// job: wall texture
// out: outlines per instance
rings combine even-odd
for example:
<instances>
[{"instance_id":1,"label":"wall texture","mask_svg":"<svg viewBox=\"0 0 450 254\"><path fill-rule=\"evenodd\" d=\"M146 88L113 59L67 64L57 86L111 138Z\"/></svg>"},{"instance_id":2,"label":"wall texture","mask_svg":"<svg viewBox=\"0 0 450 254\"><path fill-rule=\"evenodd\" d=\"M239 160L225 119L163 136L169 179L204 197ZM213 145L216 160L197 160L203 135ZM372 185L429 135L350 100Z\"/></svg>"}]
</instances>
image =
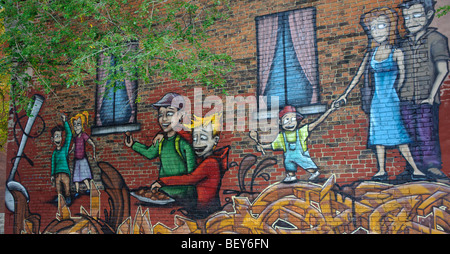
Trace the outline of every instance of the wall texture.
<instances>
[{"instance_id":1,"label":"wall texture","mask_svg":"<svg viewBox=\"0 0 450 254\"><path fill-rule=\"evenodd\" d=\"M422 4L398 8L402 1L307 0L301 1L231 1L230 18L214 26L209 46L215 51L230 55L236 63L226 85L227 97L218 89L208 89L188 81L178 82L162 77L149 84L127 84L107 98L99 96L105 89L88 80L84 87L57 90L57 96L46 95L23 152L14 180L26 188L28 197L17 188L9 187L13 203L12 209L5 209L5 233L123 233L127 234L184 233L332 233L336 234L367 233L401 234L424 233L450 233L450 175L448 156L450 149L447 127L450 102L448 73L448 23L427 15ZM195 102L203 102L203 109L193 125L192 132L172 132L165 122L178 116L180 109L154 103L168 102L173 92L188 98L193 111ZM29 118L11 114L6 165L6 177L10 176L13 158L18 155L23 129ZM213 110L232 108L222 115L222 132L216 132L216 122L221 116L208 117L207 100L214 100ZM267 121L264 113L267 108L273 109L280 123ZM415 26L425 34L417 40L411 34ZM254 141L252 129L260 137L268 137L260 144ZM269 123L278 130L274 135L267 135ZM437 29L414 25L430 21ZM270 99L272 95L279 99L279 109ZM61 150L55 140L59 133L62 137ZM151 145L159 133L165 139ZM133 102L137 93L142 100L138 103ZM294 173L297 179L291 180L285 177ZM258 107L257 114L251 111L253 104ZM150 191L151 186L162 187L157 191ZM125 132L130 132L132 139L127 139ZM256 127L249 124L258 118ZM67 167L61 166L67 156ZM240 98L248 104L238 104ZM438 90L431 89L436 82Z\"/></svg>"}]
</instances>

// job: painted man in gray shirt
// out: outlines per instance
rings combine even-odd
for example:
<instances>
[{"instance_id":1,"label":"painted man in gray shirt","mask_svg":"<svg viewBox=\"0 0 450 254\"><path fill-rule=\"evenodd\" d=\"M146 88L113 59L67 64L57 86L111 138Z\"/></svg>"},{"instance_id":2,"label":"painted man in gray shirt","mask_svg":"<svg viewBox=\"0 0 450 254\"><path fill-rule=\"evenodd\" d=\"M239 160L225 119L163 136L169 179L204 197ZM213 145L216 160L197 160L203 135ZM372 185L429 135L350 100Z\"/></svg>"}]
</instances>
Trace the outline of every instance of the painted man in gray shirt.
<instances>
[{"instance_id":1,"label":"painted man in gray shirt","mask_svg":"<svg viewBox=\"0 0 450 254\"><path fill-rule=\"evenodd\" d=\"M430 0L410 0L403 3L399 6L402 10L405 26L408 33L406 37L402 41L400 45L405 57L405 70L406 72L405 81L398 90L400 98L402 102L402 117L413 142L411 145L411 152L415 162L421 171L426 174L429 179L436 179L442 181L449 181L448 177L440 171L442 167L441 152L439 138L439 115L440 95L439 90L448 73L448 62L450 59L447 37L438 32L436 28L429 27L435 13L434 6L436 1Z\"/></svg>"}]
</instances>

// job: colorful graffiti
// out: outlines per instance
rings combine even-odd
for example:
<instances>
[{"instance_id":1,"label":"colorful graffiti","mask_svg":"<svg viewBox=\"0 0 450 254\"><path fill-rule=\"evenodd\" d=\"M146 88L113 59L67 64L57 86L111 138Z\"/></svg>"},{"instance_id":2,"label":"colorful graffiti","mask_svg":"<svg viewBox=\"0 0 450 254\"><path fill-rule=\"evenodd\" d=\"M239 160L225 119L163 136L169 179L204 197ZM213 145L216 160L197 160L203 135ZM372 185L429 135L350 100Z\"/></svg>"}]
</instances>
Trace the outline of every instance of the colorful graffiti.
<instances>
[{"instance_id":1,"label":"colorful graffiti","mask_svg":"<svg viewBox=\"0 0 450 254\"><path fill-rule=\"evenodd\" d=\"M158 130L152 134L150 142L140 141L141 123L137 122L137 108L134 102L135 88L130 82L116 92L113 101L98 95L107 92L103 86L97 86L94 111L97 142L89 136L89 112L74 110L69 122L67 114L59 114L62 124L50 129L51 140L54 150L51 156L51 183L57 195L53 202L56 217L46 225L41 225L42 213L30 210L28 193L8 185L14 221L13 233L20 234L222 234L226 233L255 234L450 234L450 179L443 173L438 131L439 111L439 89L448 73L449 50L447 38L429 26L435 12L432 0L410 0L399 5L402 14L388 7L375 8L361 15L360 23L368 39L363 59L346 88L326 105L321 105L315 33L316 8L307 8L268 15L256 18L258 47L258 95L280 97L280 110L276 112L280 130L271 143L261 143L261 130L250 130L244 133L248 147L239 156L231 157L237 146L224 144L222 111L197 116L188 111L191 107L183 95L170 91L151 104ZM350 93L362 82L359 101L368 121L366 149L375 155L377 172L371 177L343 184L339 183L339 172L324 171L310 153L312 135L350 106ZM157 169L148 184L141 186L129 182L128 172L112 161L100 160L98 154L103 149L101 140L111 133L120 133L121 155L125 158L135 156L146 163L155 162ZM386 165L387 150L397 150L405 163L404 172L391 178ZM151 220L152 215L162 210L175 226ZM72 204L88 197L90 208L81 207L79 213L72 214ZM398 23L402 15L407 34L405 38L399 38ZM93 178L92 167L99 168L100 179L97 183ZM107 194L107 208L101 210L103 191ZM237 179L235 183L222 186L228 176ZM316 105L324 106L306 114L301 112ZM80 196L81 183L85 185L87 195ZM254 188L257 180L265 184L261 189ZM100 59L114 65L114 57ZM297 176L306 171L306 180ZM108 108L118 111L109 116ZM92 161L86 152L92 149ZM110 127L116 121L120 128ZM277 154L282 155L283 161L277 160ZM145 167L138 163L130 167Z\"/></svg>"},{"instance_id":2,"label":"colorful graffiti","mask_svg":"<svg viewBox=\"0 0 450 254\"><path fill-rule=\"evenodd\" d=\"M203 220L195 220L177 215L174 219L176 226L172 228L160 223L152 224L148 211L144 211L139 207L134 218L130 215L130 191L116 170L106 163L99 163L111 202L110 212L105 219L99 218L99 195L97 190L91 192L91 203L90 212L83 208L78 217L73 217L62 197L55 218L41 233L63 234L68 233L167 234L222 234L226 233L253 234L364 234L372 233L385 234L441 234L450 233L450 215L446 209L450 204L450 186L440 183L418 182L396 185L374 182L357 182L350 186L338 186L334 174L322 185L306 182L298 182L294 184L277 183L268 187L255 198L235 196L232 203L221 212L215 213ZM15 233L40 233L39 222L40 216L29 211L27 201L21 192L13 191L18 204ZM106 179L116 179L111 181Z\"/></svg>"}]
</instances>

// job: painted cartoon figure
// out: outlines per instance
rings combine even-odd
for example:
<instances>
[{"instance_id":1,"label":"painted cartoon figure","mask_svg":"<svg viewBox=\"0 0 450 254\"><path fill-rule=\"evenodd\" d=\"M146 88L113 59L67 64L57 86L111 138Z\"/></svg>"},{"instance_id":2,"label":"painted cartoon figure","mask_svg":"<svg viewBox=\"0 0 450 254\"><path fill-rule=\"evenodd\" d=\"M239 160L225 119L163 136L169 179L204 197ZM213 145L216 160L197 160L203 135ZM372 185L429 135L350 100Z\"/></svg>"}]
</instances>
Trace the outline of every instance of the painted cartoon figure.
<instances>
[{"instance_id":1,"label":"painted cartoon figure","mask_svg":"<svg viewBox=\"0 0 450 254\"><path fill-rule=\"evenodd\" d=\"M87 126L89 116L88 112L84 111L84 112L77 115L71 118L71 123L73 127L74 135L73 139L74 143L70 151L70 153L74 152L73 182L75 183L76 190L75 197L79 197L79 185L81 181L86 185L87 189L86 193L89 194L91 186L90 185L90 181L92 178L92 171L89 162L87 158L86 149L86 143L91 144L93 151L93 157L96 161L96 148L95 144L92 140L86 133L84 127Z\"/></svg>"},{"instance_id":2,"label":"painted cartoon figure","mask_svg":"<svg viewBox=\"0 0 450 254\"><path fill-rule=\"evenodd\" d=\"M161 162L159 173L160 178L165 177L182 175L192 173L196 166L196 161L194 152L190 144L184 138L177 134L176 130L176 126L180 124L183 116L182 110L184 106L184 101L181 95L174 93L168 93L161 98L157 103L151 105L158 110L158 121L164 136L163 141L147 146L134 140L128 132L125 138L125 145L150 160L154 159L158 157ZM179 200L190 200L195 199L195 187L191 186L180 186L165 186L160 189L165 192L170 196Z\"/></svg>"},{"instance_id":3,"label":"painted cartoon figure","mask_svg":"<svg viewBox=\"0 0 450 254\"><path fill-rule=\"evenodd\" d=\"M330 108L315 121L311 123L300 126L300 124L304 117L292 106L285 106L279 113L280 127L281 125L282 130L271 144L262 144L257 140L258 135L255 131L251 131L250 135L257 143L257 150L263 152L265 149L280 150L284 151L284 164L286 172L286 176L283 182L288 183L295 182L297 179L296 174L298 166L310 173L309 181L314 181L320 174L319 170L309 154L307 143L307 139L310 133L334 111L338 108L336 103L333 102Z\"/></svg>"},{"instance_id":4,"label":"painted cartoon figure","mask_svg":"<svg viewBox=\"0 0 450 254\"><path fill-rule=\"evenodd\" d=\"M152 186L152 188L159 188L170 185L192 185L196 187L197 191L197 205L194 210L190 211L191 215L198 217L204 217L216 211L220 210L220 205L219 192L223 175L228 168L227 163L229 148L228 146L216 150L220 137L220 116L217 114L213 114L204 118L195 116L190 127L192 130L192 143L197 159L198 166L192 173L176 176L160 177ZM155 139L159 139L158 135Z\"/></svg>"},{"instance_id":5,"label":"painted cartoon figure","mask_svg":"<svg viewBox=\"0 0 450 254\"><path fill-rule=\"evenodd\" d=\"M361 16L361 23L369 38L369 42L368 49L360 66L356 75L344 93L337 101L341 101L345 102L348 95L358 83L362 75L365 74L365 82L361 93L362 97L363 110L369 114L369 128L368 147L376 147L376 153L378 164L378 171L372 178L372 180L383 181L388 179L388 174L385 168L385 159L386 147L397 147L405 159L413 168L412 178L415 180L422 180L426 179L425 175L418 169L411 155L410 150L408 145L411 141L403 123L400 113L400 101L397 92L398 88L402 86L405 77L404 64L404 56L402 50L396 47L396 41L398 33L397 28L397 14L394 10L384 7L374 9L366 13Z\"/></svg>"},{"instance_id":6,"label":"painted cartoon figure","mask_svg":"<svg viewBox=\"0 0 450 254\"><path fill-rule=\"evenodd\" d=\"M69 147L71 142L72 136L71 130L69 125L66 120L67 120L66 115L60 114L63 122L63 126L59 125L51 129L51 141L56 147L52 154L51 165L51 180L52 184L56 187L57 194L64 196L66 204L69 205L71 204L70 186L70 177L71 173L68 165L68 161ZM65 136L64 141L62 135L65 131Z\"/></svg>"},{"instance_id":7,"label":"painted cartoon figure","mask_svg":"<svg viewBox=\"0 0 450 254\"><path fill-rule=\"evenodd\" d=\"M439 123L440 87L448 73L448 63L450 56L447 37L438 32L436 28L429 27L435 12L434 8L436 1L430 0L411 0L400 4L407 33L406 38L401 41L400 45L405 55L405 67L406 75L405 82L399 90L402 116L409 134L412 140L411 153L419 169L431 179L448 182L448 177L441 171L442 167L441 151L439 137ZM404 174L400 174L398 178L410 176L408 168Z\"/></svg>"}]
</instances>

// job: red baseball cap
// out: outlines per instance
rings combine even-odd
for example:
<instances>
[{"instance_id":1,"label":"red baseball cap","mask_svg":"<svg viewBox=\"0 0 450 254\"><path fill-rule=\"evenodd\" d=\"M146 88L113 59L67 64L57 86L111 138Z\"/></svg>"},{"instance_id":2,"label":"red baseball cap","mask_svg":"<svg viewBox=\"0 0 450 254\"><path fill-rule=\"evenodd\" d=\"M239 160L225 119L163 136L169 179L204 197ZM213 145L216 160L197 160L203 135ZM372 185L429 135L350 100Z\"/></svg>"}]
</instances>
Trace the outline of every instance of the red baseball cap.
<instances>
[{"instance_id":1,"label":"red baseball cap","mask_svg":"<svg viewBox=\"0 0 450 254\"><path fill-rule=\"evenodd\" d=\"M285 114L290 113L295 113L297 117L297 121L299 122L303 120L304 116L296 111L295 107L288 105L287 104L279 113L279 118L281 119Z\"/></svg>"}]
</instances>

